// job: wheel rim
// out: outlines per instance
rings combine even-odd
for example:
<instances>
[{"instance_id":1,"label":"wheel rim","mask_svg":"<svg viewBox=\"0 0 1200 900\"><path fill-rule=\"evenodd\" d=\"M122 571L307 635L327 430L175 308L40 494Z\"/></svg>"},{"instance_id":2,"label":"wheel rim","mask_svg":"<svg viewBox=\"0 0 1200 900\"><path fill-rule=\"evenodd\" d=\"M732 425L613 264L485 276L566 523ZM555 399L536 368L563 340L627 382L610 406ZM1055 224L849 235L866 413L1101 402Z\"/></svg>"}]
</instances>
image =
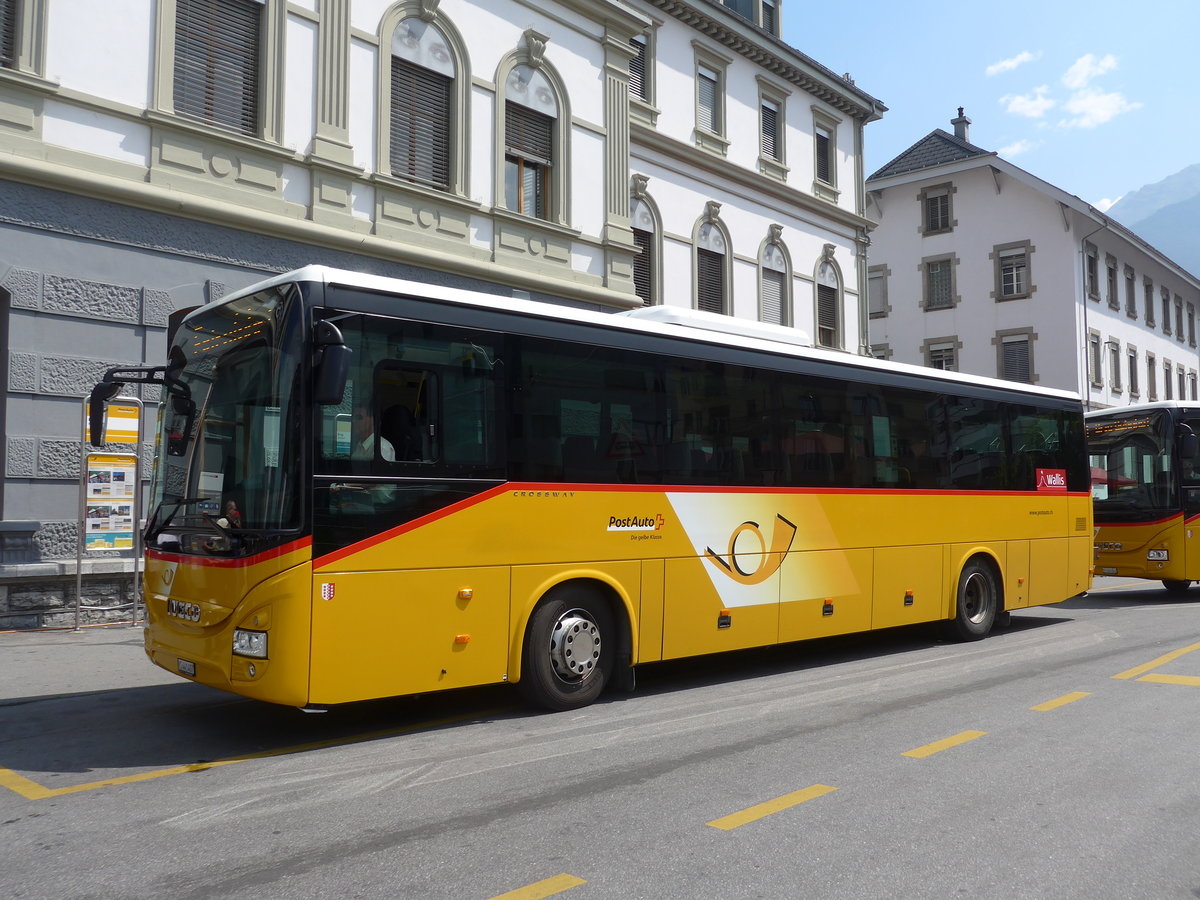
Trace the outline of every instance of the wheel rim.
<instances>
[{"instance_id":1,"label":"wheel rim","mask_svg":"<svg viewBox=\"0 0 1200 900\"><path fill-rule=\"evenodd\" d=\"M990 580L983 574L979 572L973 572L967 578L964 584L962 598L962 610L965 618L973 624L978 625L983 623L991 613L994 606L994 593Z\"/></svg>"},{"instance_id":2,"label":"wheel rim","mask_svg":"<svg viewBox=\"0 0 1200 900\"><path fill-rule=\"evenodd\" d=\"M601 652L601 636L597 624L586 611L576 608L564 612L555 623L550 633L549 654L554 673L563 681L578 682L587 678L597 670Z\"/></svg>"}]
</instances>

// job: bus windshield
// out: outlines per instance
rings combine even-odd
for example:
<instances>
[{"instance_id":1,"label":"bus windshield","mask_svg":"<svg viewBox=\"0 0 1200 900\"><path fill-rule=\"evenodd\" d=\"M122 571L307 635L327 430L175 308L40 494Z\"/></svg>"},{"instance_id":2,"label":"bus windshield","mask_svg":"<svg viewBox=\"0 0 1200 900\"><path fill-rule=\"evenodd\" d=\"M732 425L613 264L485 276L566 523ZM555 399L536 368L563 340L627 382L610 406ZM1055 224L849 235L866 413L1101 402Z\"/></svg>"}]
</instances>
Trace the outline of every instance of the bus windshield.
<instances>
[{"instance_id":1,"label":"bus windshield","mask_svg":"<svg viewBox=\"0 0 1200 900\"><path fill-rule=\"evenodd\" d=\"M285 288L268 290L192 315L180 326L171 354L184 363L176 378L181 387L163 403L146 536L148 548L201 555L241 556L268 548L301 526L301 429L303 421L297 389L300 369L300 305Z\"/></svg>"},{"instance_id":2,"label":"bus windshield","mask_svg":"<svg viewBox=\"0 0 1200 900\"><path fill-rule=\"evenodd\" d=\"M1173 421L1169 411L1151 410L1128 416L1118 416L1089 421L1087 425L1088 452L1092 475L1092 492L1096 522L1135 522L1167 517L1178 509L1178 468L1173 451Z\"/></svg>"}]
</instances>

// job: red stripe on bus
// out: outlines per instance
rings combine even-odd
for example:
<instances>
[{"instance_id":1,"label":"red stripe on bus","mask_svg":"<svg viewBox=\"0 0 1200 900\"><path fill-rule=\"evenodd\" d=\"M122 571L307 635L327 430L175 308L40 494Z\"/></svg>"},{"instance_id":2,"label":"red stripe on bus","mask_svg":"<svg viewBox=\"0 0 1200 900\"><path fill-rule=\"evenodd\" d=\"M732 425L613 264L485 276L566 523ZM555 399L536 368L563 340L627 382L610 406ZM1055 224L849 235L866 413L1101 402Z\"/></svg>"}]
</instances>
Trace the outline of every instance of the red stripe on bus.
<instances>
[{"instance_id":1,"label":"red stripe on bus","mask_svg":"<svg viewBox=\"0 0 1200 900\"><path fill-rule=\"evenodd\" d=\"M242 558L220 558L185 555L150 549L146 551L147 557L176 563L223 568L242 568L251 566L301 550L311 548L312 542L311 536L306 536L275 548Z\"/></svg>"},{"instance_id":2,"label":"red stripe on bus","mask_svg":"<svg viewBox=\"0 0 1200 900\"><path fill-rule=\"evenodd\" d=\"M1183 516L1183 513L1176 513L1162 519L1150 520L1146 520L1135 522L1119 522L1107 523L1096 521L1095 525L1099 527L1109 528L1118 527L1139 527L1159 525L1165 524Z\"/></svg>"}]
</instances>

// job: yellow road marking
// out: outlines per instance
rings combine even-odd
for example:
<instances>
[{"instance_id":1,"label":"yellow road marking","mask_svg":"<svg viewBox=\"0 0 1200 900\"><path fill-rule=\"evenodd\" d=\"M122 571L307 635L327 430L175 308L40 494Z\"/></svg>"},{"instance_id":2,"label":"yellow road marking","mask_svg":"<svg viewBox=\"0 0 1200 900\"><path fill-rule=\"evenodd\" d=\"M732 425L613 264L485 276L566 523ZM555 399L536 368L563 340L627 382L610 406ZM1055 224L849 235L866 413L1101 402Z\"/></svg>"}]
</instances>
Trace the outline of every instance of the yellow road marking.
<instances>
[{"instance_id":1,"label":"yellow road marking","mask_svg":"<svg viewBox=\"0 0 1200 900\"><path fill-rule=\"evenodd\" d=\"M1067 694L1053 700L1047 701L1041 704L1029 708L1033 711L1050 711L1084 698L1090 696L1090 692L1075 691Z\"/></svg>"},{"instance_id":2,"label":"yellow road marking","mask_svg":"<svg viewBox=\"0 0 1200 900\"><path fill-rule=\"evenodd\" d=\"M914 749L901 754L907 757L916 758L924 758L945 750L971 741L986 735L986 732L969 730L947 738Z\"/></svg>"},{"instance_id":3,"label":"yellow road marking","mask_svg":"<svg viewBox=\"0 0 1200 900\"><path fill-rule=\"evenodd\" d=\"M1157 658L1143 665L1135 667L1113 676L1114 679L1127 680L1133 679L1161 666L1173 661L1186 654L1200 649L1200 643L1196 643L1178 650L1173 651Z\"/></svg>"},{"instance_id":4,"label":"yellow road marking","mask_svg":"<svg viewBox=\"0 0 1200 900\"><path fill-rule=\"evenodd\" d=\"M331 739L215 760L167 768L58 788L48 788L9 769L0 766L0 785L30 800L39 800L119 785L151 780L167 776L199 772L228 765L259 759L265 759L363 742L401 735L425 729L431 729L462 722L488 715L494 715L497 710L435 720L393 729L340 738Z\"/></svg>"},{"instance_id":5,"label":"yellow road marking","mask_svg":"<svg viewBox=\"0 0 1200 900\"><path fill-rule=\"evenodd\" d=\"M818 784L754 806L739 812L708 822L709 826L723 830L730 830L835 791L834 787Z\"/></svg>"},{"instance_id":6,"label":"yellow road marking","mask_svg":"<svg viewBox=\"0 0 1200 900\"><path fill-rule=\"evenodd\" d=\"M1183 675L1159 674L1148 674L1137 679L1137 680L1146 682L1167 684L1200 686L1200 677Z\"/></svg>"},{"instance_id":7,"label":"yellow road marking","mask_svg":"<svg viewBox=\"0 0 1200 900\"><path fill-rule=\"evenodd\" d=\"M554 895L586 883L583 879L564 873L497 896L491 900L537 900Z\"/></svg>"}]
</instances>

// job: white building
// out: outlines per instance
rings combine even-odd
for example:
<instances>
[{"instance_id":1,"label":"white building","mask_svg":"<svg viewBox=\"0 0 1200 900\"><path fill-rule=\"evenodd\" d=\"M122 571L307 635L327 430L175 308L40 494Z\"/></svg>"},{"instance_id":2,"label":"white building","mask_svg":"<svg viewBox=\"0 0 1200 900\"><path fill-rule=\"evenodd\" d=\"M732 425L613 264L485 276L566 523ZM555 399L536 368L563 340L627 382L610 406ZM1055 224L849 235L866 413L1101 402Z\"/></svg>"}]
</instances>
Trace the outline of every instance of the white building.
<instances>
[{"instance_id":1,"label":"white building","mask_svg":"<svg viewBox=\"0 0 1200 900\"><path fill-rule=\"evenodd\" d=\"M1159 399L1198 399L1197 312L1200 308L1200 281L1101 211L968 141L970 121L960 109L951 133L937 129L916 143L867 179L871 216L879 221L870 245L870 339L875 356L1077 391L1093 409Z\"/></svg>"},{"instance_id":2,"label":"white building","mask_svg":"<svg viewBox=\"0 0 1200 900\"><path fill-rule=\"evenodd\" d=\"M830 346L866 353L863 127L885 110L874 98L780 40L777 0L113 0L107 3L0 0L0 327L6 351L0 358L0 581L65 572L76 551L80 400L107 366L162 362L167 316L275 273L314 263L615 311L646 302L690 306L796 326Z\"/></svg>"}]
</instances>

